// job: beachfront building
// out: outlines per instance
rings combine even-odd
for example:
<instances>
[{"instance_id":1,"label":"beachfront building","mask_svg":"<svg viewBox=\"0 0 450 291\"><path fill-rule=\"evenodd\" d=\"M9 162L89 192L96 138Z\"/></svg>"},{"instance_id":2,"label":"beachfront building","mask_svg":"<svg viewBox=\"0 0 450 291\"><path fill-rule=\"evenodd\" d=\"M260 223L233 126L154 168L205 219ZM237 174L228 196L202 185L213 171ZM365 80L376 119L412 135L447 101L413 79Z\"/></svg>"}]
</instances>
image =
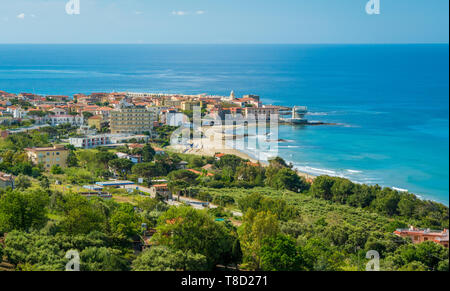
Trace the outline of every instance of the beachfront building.
<instances>
[{"instance_id":1,"label":"beachfront building","mask_svg":"<svg viewBox=\"0 0 450 291\"><path fill-rule=\"evenodd\" d=\"M49 115L45 117L45 121L49 123L50 125L55 126L61 125L64 124L69 124L73 126L79 126L83 125L84 121L84 119L83 115Z\"/></svg>"},{"instance_id":2,"label":"beachfront building","mask_svg":"<svg viewBox=\"0 0 450 291\"><path fill-rule=\"evenodd\" d=\"M56 145L52 147L34 148L26 148L25 150L29 158L35 165L42 164L46 170L50 170L54 166L59 166L63 168L67 167L67 159L69 154L69 150L62 145Z\"/></svg>"},{"instance_id":3,"label":"beachfront building","mask_svg":"<svg viewBox=\"0 0 450 291\"><path fill-rule=\"evenodd\" d=\"M89 127L92 128L94 128L99 131L101 130L105 123L103 120L102 116L99 115L95 115L95 116L90 117L87 122Z\"/></svg>"},{"instance_id":4,"label":"beachfront building","mask_svg":"<svg viewBox=\"0 0 450 291\"><path fill-rule=\"evenodd\" d=\"M81 148L86 149L95 148L101 146L115 146L124 145L132 140L133 143L137 141L138 142L147 143L149 140L149 136L145 135L116 134L105 134L97 135L93 135L87 135L80 137L74 137L69 139L69 143L77 148Z\"/></svg>"},{"instance_id":5,"label":"beachfront building","mask_svg":"<svg viewBox=\"0 0 450 291\"><path fill-rule=\"evenodd\" d=\"M138 134L147 132L151 132L153 128L153 122L157 120L157 116L153 112L146 109L146 107L140 106L135 106L128 103L123 100L119 104L118 108L110 112L110 128L112 134Z\"/></svg>"},{"instance_id":6,"label":"beachfront building","mask_svg":"<svg viewBox=\"0 0 450 291\"><path fill-rule=\"evenodd\" d=\"M279 113L280 108L281 107L277 106L265 105L267 106L259 107L247 107L243 109L244 111L244 117L247 118L255 118L257 121L262 115L268 122L271 118L271 115L278 115Z\"/></svg>"},{"instance_id":7,"label":"beachfront building","mask_svg":"<svg viewBox=\"0 0 450 291\"><path fill-rule=\"evenodd\" d=\"M69 139L69 143L77 148L89 149L107 145L111 143L110 139L108 135L90 135L88 136L72 138Z\"/></svg>"},{"instance_id":8,"label":"beachfront building","mask_svg":"<svg viewBox=\"0 0 450 291\"><path fill-rule=\"evenodd\" d=\"M45 97L46 101L53 101L60 102L65 103L63 102L68 102L70 98L68 97L70 96L60 95L48 95Z\"/></svg>"},{"instance_id":9,"label":"beachfront building","mask_svg":"<svg viewBox=\"0 0 450 291\"><path fill-rule=\"evenodd\" d=\"M95 185L103 187L121 188L125 188L128 186L133 186L135 183L131 181L125 180L109 180L111 181L101 182L96 182Z\"/></svg>"},{"instance_id":10,"label":"beachfront building","mask_svg":"<svg viewBox=\"0 0 450 291\"><path fill-rule=\"evenodd\" d=\"M407 229L397 229L394 234L401 237L410 237L413 243L417 244L428 241L432 241L441 245L447 248L449 247L449 230L447 229L441 230L419 229L412 226Z\"/></svg>"},{"instance_id":11,"label":"beachfront building","mask_svg":"<svg viewBox=\"0 0 450 291\"><path fill-rule=\"evenodd\" d=\"M66 115L67 113L67 111L61 108L56 107L49 110L49 112L53 113L55 115Z\"/></svg>"},{"instance_id":12,"label":"beachfront building","mask_svg":"<svg viewBox=\"0 0 450 291\"><path fill-rule=\"evenodd\" d=\"M184 101L182 102L181 103L181 110L186 111L193 111L195 106L201 106L201 102L199 101Z\"/></svg>"},{"instance_id":13,"label":"beachfront building","mask_svg":"<svg viewBox=\"0 0 450 291\"><path fill-rule=\"evenodd\" d=\"M18 108L14 107L11 111L11 112L13 116L13 118L20 119L26 118L27 116L27 111L26 111L19 107ZM10 106L9 108L11 108Z\"/></svg>"},{"instance_id":14,"label":"beachfront building","mask_svg":"<svg viewBox=\"0 0 450 291\"><path fill-rule=\"evenodd\" d=\"M140 155L135 155L119 152L117 152L116 155L118 158L123 159L127 159L134 163L135 164L142 163L142 156Z\"/></svg>"}]
</instances>

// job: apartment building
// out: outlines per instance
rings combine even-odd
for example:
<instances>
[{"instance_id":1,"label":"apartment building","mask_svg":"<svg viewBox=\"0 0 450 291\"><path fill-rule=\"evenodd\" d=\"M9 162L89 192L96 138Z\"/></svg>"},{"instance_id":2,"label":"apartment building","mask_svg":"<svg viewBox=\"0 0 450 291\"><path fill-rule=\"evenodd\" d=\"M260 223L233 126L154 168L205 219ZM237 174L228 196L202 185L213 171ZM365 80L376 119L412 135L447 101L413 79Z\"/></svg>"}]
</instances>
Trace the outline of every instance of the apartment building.
<instances>
[{"instance_id":1,"label":"apartment building","mask_svg":"<svg viewBox=\"0 0 450 291\"><path fill-rule=\"evenodd\" d=\"M67 159L69 154L69 150L62 145L56 145L52 147L34 148L26 148L25 150L29 158L35 165L42 164L46 170L50 170L54 166L59 166L63 168L67 167Z\"/></svg>"},{"instance_id":2,"label":"apartment building","mask_svg":"<svg viewBox=\"0 0 450 291\"><path fill-rule=\"evenodd\" d=\"M258 119L261 117L265 118L268 122L271 118L271 116L278 116L280 108L279 106L275 106L267 105L263 107L248 107L244 108L244 117L248 118L252 117L253 118Z\"/></svg>"},{"instance_id":3,"label":"apartment building","mask_svg":"<svg viewBox=\"0 0 450 291\"><path fill-rule=\"evenodd\" d=\"M201 102L199 101L185 101L181 102L181 110L186 111L193 111L194 107L197 106L201 106Z\"/></svg>"},{"instance_id":4,"label":"apartment building","mask_svg":"<svg viewBox=\"0 0 450 291\"><path fill-rule=\"evenodd\" d=\"M53 126L55 126L65 124L69 124L73 126L79 126L83 125L84 121L84 119L83 115L50 115L46 117L46 121L52 125Z\"/></svg>"},{"instance_id":5,"label":"apartment building","mask_svg":"<svg viewBox=\"0 0 450 291\"><path fill-rule=\"evenodd\" d=\"M70 138L69 140L70 144L78 148L88 149L111 144L110 136L106 135L89 135L91 136L80 137Z\"/></svg>"},{"instance_id":6,"label":"apartment building","mask_svg":"<svg viewBox=\"0 0 450 291\"><path fill-rule=\"evenodd\" d=\"M141 106L135 106L125 102L123 99L118 106L118 108L110 112L110 128L112 134L138 134L142 133L149 132L153 129L153 122L157 120L157 116L155 115L154 111L148 111L145 107Z\"/></svg>"},{"instance_id":7,"label":"apartment building","mask_svg":"<svg viewBox=\"0 0 450 291\"><path fill-rule=\"evenodd\" d=\"M87 123L90 128L94 128L99 131L102 129L104 122L102 116L98 115L96 115L89 118L88 119Z\"/></svg>"}]
</instances>

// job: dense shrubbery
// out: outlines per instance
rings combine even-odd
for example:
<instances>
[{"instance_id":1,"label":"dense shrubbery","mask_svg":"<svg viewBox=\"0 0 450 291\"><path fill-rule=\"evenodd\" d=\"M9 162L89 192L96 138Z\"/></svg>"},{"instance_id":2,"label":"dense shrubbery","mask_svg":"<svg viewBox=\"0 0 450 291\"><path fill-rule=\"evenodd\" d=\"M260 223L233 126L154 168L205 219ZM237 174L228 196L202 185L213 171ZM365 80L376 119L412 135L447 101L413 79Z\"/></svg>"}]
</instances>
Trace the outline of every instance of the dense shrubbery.
<instances>
[{"instance_id":1,"label":"dense shrubbery","mask_svg":"<svg viewBox=\"0 0 450 291\"><path fill-rule=\"evenodd\" d=\"M430 201L424 201L409 193L403 193L387 188L382 188L378 186L372 186L356 184L346 179L326 176L320 176L314 182L310 191L313 196L319 198L341 204L346 204L355 207L359 207L391 217L400 217L411 220L417 220L416 225L425 227L438 228L448 228L449 224L449 209L442 204Z\"/></svg>"},{"instance_id":2,"label":"dense shrubbery","mask_svg":"<svg viewBox=\"0 0 450 291\"><path fill-rule=\"evenodd\" d=\"M105 149L89 150L77 150L70 148L70 169L53 168L50 174L31 164L24 153L24 147L48 145L48 136L55 138L72 133L71 127L47 129L47 134L31 133L0 140L1 170L18 175L15 189L0 190L0 236L8 232L4 245L0 245L0 260L3 256L19 270L63 270L67 260L64 256L68 250L77 249L80 254L82 270L118 271L123 270L213 270L217 265L236 266L248 270L361 270L365 268L366 252L373 249L380 253L382 270L421 270L448 271L448 250L439 245L429 242L418 245L392 234L395 229L412 224L421 227L448 228L448 207L438 203L420 200L413 195L375 186L359 185L343 178L318 177L311 186L302 178L281 158L272 159L266 168L232 155L226 155L217 161L213 158L170 153L158 156L149 144L142 149L129 150L126 146L117 150L143 155L144 163L134 165L128 160L118 159L114 152ZM89 199L74 193L59 193L51 184L57 179L68 186L89 184L114 175L136 181L140 176L150 185L153 178L162 177L168 179L169 188L176 193L214 203L221 207L200 211L186 206L174 207L155 199L134 196L123 191L132 202L118 202L93 198ZM154 246L137 255L134 252L135 242L141 240L143 224L157 230L151 241ZM187 161L189 167L200 171L178 170L181 160ZM173 128L160 128L162 139L167 139ZM121 189L113 189L111 193L120 193ZM208 172L201 168L209 163Z\"/></svg>"},{"instance_id":3,"label":"dense shrubbery","mask_svg":"<svg viewBox=\"0 0 450 291\"><path fill-rule=\"evenodd\" d=\"M368 250L376 250L381 254L382 270L398 270L418 268L422 263L426 265L424 256L420 256L420 249L411 244L411 241L396 236L392 233L396 228L405 227L417 220L398 217L391 218L383 214L379 214L374 211L331 202L305 194L298 194L284 190L273 190L266 188L242 189L225 189L198 188L200 195L210 195L213 200L217 197L228 196L237 201L235 205L247 213L251 210L253 218L259 213L263 213L259 219L267 218L271 215L277 218L279 225L273 224L272 228L277 228L276 235L282 234L296 240L297 250L301 265L300 269L311 270L364 270L366 261L365 255ZM243 246L244 258L244 267L252 269L273 269L274 262L265 266L260 259L265 248L262 243L251 251L247 251L244 237L240 235L240 241ZM432 244L437 251L439 263L433 265L433 270L443 270L448 264L448 250L437 244ZM411 256L408 260L395 258L399 256L398 249L407 248L406 252ZM263 227L264 223L261 220L258 224L262 235L271 232ZM243 220L244 224L256 225L246 215ZM285 250L287 254L293 254L293 249L279 246L278 248ZM257 254L258 247L261 252L256 259L245 254ZM267 238L273 248L275 235ZM255 236L247 241L256 241ZM256 266L257 261L262 262Z\"/></svg>"}]
</instances>

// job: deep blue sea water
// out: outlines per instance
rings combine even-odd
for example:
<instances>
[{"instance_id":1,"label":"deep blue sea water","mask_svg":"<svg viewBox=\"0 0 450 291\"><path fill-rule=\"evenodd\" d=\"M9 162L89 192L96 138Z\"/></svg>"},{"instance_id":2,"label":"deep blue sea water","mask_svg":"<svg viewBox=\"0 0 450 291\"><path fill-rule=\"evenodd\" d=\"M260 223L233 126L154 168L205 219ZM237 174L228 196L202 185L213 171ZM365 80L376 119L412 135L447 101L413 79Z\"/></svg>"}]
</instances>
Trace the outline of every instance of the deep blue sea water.
<instances>
[{"instance_id":1,"label":"deep blue sea water","mask_svg":"<svg viewBox=\"0 0 450 291\"><path fill-rule=\"evenodd\" d=\"M449 45L248 45L75 45L0 45L0 89L14 93L29 92L44 94L65 94L120 91L143 91L173 93L204 93L228 95L234 89L237 95L259 94L266 103L285 105L307 105L311 111L310 120L315 120L342 123L342 126L294 127L282 125L279 136L292 142L280 144L280 155L302 170L315 174L329 174L347 177L358 182L372 183L406 189L425 198L449 203Z\"/></svg>"}]
</instances>

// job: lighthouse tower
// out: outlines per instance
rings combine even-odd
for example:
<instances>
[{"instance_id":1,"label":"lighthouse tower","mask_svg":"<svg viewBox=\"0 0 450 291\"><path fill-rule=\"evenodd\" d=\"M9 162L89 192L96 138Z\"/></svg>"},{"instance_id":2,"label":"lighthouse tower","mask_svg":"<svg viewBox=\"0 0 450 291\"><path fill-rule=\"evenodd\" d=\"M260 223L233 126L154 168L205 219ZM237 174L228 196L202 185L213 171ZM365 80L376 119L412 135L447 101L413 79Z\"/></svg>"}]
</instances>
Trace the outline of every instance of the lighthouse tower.
<instances>
[{"instance_id":1,"label":"lighthouse tower","mask_svg":"<svg viewBox=\"0 0 450 291\"><path fill-rule=\"evenodd\" d=\"M236 99L235 96L234 90L232 91L231 92L229 98L230 101L232 101Z\"/></svg>"},{"instance_id":2,"label":"lighthouse tower","mask_svg":"<svg viewBox=\"0 0 450 291\"><path fill-rule=\"evenodd\" d=\"M305 116L308 112L308 108L305 106L294 106L292 109L292 114L291 123L297 124L301 124L308 123L307 119L304 118Z\"/></svg>"}]
</instances>

